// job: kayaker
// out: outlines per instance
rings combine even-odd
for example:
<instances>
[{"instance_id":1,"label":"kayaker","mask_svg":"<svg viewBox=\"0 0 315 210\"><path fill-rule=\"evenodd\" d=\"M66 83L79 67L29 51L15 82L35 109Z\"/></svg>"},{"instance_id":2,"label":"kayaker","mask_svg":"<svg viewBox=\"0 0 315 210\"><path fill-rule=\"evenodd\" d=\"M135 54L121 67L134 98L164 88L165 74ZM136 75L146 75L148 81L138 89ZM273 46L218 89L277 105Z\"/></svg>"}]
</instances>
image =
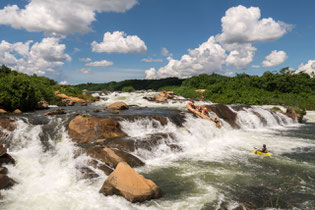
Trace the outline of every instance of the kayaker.
<instances>
[{"instance_id":1,"label":"kayaker","mask_svg":"<svg viewBox=\"0 0 315 210\"><path fill-rule=\"evenodd\" d=\"M263 147L260 151L263 153L268 153L268 152L267 148L265 144L263 144Z\"/></svg>"}]
</instances>

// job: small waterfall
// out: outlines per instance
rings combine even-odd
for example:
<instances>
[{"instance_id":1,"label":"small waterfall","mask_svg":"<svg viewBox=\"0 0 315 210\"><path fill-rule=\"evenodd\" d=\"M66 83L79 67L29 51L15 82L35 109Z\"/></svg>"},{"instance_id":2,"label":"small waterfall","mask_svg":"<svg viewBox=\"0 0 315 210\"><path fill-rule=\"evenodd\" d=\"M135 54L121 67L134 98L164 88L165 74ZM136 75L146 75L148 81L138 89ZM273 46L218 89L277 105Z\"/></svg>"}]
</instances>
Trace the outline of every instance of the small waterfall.
<instances>
[{"instance_id":1,"label":"small waterfall","mask_svg":"<svg viewBox=\"0 0 315 210\"><path fill-rule=\"evenodd\" d=\"M131 203L122 198L118 197L105 197L98 192L106 177L103 172L90 168L92 170L100 176L92 180L88 180L82 179L81 174L78 168L87 165L88 157L84 155L76 156L76 152L78 149L69 138L61 121L61 118L51 118L48 124L40 125L33 125L26 119L19 119L16 123L17 128L12 134L9 146L9 152L17 162L16 166L9 165L5 166L9 169L9 176L19 183L9 190L0 192L4 198L0 203L0 208L9 210L14 209L32 210L37 209L110 209L116 208L127 209L133 208ZM50 128L52 136L47 133Z\"/></svg>"}]
</instances>

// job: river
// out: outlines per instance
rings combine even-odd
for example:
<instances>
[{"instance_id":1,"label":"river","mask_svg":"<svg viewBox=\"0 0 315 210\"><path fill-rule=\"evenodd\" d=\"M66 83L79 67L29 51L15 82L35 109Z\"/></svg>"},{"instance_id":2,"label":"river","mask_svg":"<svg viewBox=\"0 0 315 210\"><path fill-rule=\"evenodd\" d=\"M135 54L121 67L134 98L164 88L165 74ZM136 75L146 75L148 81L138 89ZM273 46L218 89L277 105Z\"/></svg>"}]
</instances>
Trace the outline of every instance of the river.
<instances>
[{"instance_id":1,"label":"river","mask_svg":"<svg viewBox=\"0 0 315 210\"><path fill-rule=\"evenodd\" d=\"M0 193L5 197L0 202L1 209L93 209L233 209L241 204L253 209L278 208L313 209L315 205L315 112L309 111L304 118L305 122L300 124L282 114L272 114L269 110L270 106L256 106L239 109L230 106L238 114L237 121L241 128L235 130L226 122L220 130L212 122L195 117L186 111L186 100L172 100L164 104L147 101L144 96L150 97L157 93L113 93L103 96L101 100L86 107L78 106L64 108L69 114L58 117L42 117L43 110L24 114L17 118L16 124L17 128L9 135L7 145L10 153L17 162L15 166L7 165L9 176L19 183L13 187ZM129 110L120 113L123 117L120 121L122 129L132 139L140 142L145 141L151 134L162 134L162 142L149 150L137 149L133 154L145 162L145 166L136 169L139 173L152 180L161 188L164 197L139 204L133 204L118 196L104 196L98 192L107 176L101 171L94 169L100 177L87 180L80 177L78 166L86 164L90 157L76 154L77 147L67 135L66 128L70 118L76 113L93 113L93 109L100 109L99 116L112 116L101 108L116 101L123 101L132 106ZM170 120L166 126L157 121L144 117L128 119L128 116L145 116L151 114L157 114L166 116L181 115L183 119L181 126ZM249 152L255 147L261 147L266 144L272 156L268 157L256 155ZM171 149L170 145L175 145L182 149L177 150ZM211 102L197 102L197 104L211 104Z\"/></svg>"}]
</instances>

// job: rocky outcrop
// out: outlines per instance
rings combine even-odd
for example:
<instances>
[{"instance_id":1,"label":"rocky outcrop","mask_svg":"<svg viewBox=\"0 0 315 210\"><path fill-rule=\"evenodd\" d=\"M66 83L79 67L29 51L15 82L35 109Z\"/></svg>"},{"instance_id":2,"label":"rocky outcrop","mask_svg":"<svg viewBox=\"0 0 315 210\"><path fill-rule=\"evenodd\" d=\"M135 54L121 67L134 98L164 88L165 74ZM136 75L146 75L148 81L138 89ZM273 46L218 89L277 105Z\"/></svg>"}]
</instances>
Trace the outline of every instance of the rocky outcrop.
<instances>
[{"instance_id":1,"label":"rocky outcrop","mask_svg":"<svg viewBox=\"0 0 315 210\"><path fill-rule=\"evenodd\" d=\"M112 104L105 107L105 109L121 110L125 110L130 108L129 107L126 103L122 102L116 102Z\"/></svg>"},{"instance_id":2,"label":"rocky outcrop","mask_svg":"<svg viewBox=\"0 0 315 210\"><path fill-rule=\"evenodd\" d=\"M161 197L161 192L158 186L151 180L145 178L139 174L126 163L124 162L120 162L117 167L109 176L104 183L101 189L100 188L100 192L106 196L111 195L121 195L126 199L131 202L141 202L152 199Z\"/></svg>"},{"instance_id":3,"label":"rocky outcrop","mask_svg":"<svg viewBox=\"0 0 315 210\"><path fill-rule=\"evenodd\" d=\"M7 114L7 111L3 109L0 109L0 114Z\"/></svg>"},{"instance_id":4,"label":"rocky outcrop","mask_svg":"<svg viewBox=\"0 0 315 210\"><path fill-rule=\"evenodd\" d=\"M22 114L22 111L18 109L17 109L13 111L13 114Z\"/></svg>"},{"instance_id":5,"label":"rocky outcrop","mask_svg":"<svg viewBox=\"0 0 315 210\"><path fill-rule=\"evenodd\" d=\"M12 131L16 128L14 124L15 120L11 118L5 117L1 117L0 120L0 142L1 144L2 139L6 137L7 135L6 133L1 130L3 129L8 131Z\"/></svg>"},{"instance_id":6,"label":"rocky outcrop","mask_svg":"<svg viewBox=\"0 0 315 210\"><path fill-rule=\"evenodd\" d=\"M168 99L173 99L174 97L174 92L172 91L162 91L164 92L160 92L158 96L157 94L154 98L144 98L150 101L154 101L160 103L164 103L168 101Z\"/></svg>"},{"instance_id":7,"label":"rocky outcrop","mask_svg":"<svg viewBox=\"0 0 315 210\"><path fill-rule=\"evenodd\" d=\"M107 148L106 147L96 146L98 147L93 147L88 149L87 152L88 155L100 161L113 168L117 168L115 167L121 162L126 162L132 167L139 167L144 165L144 163L138 158L126 152L120 150Z\"/></svg>"},{"instance_id":8,"label":"rocky outcrop","mask_svg":"<svg viewBox=\"0 0 315 210\"><path fill-rule=\"evenodd\" d=\"M154 115L151 117L155 120L159 121L161 124L162 125L166 125L168 121L166 117L158 115Z\"/></svg>"},{"instance_id":9,"label":"rocky outcrop","mask_svg":"<svg viewBox=\"0 0 315 210\"><path fill-rule=\"evenodd\" d=\"M64 110L65 109L59 108L57 110L50 112L48 112L42 115L46 116L59 115L66 114L66 111Z\"/></svg>"},{"instance_id":10,"label":"rocky outcrop","mask_svg":"<svg viewBox=\"0 0 315 210\"><path fill-rule=\"evenodd\" d=\"M49 107L48 103L45 101L39 101L41 102L37 102L35 106L35 109L40 109L38 110L44 109L48 109Z\"/></svg>"},{"instance_id":11,"label":"rocky outcrop","mask_svg":"<svg viewBox=\"0 0 315 210\"><path fill-rule=\"evenodd\" d=\"M162 96L158 95L154 97L154 101L157 102L162 103L167 102L167 97Z\"/></svg>"},{"instance_id":12,"label":"rocky outcrop","mask_svg":"<svg viewBox=\"0 0 315 210\"><path fill-rule=\"evenodd\" d=\"M0 190L9 188L15 184L14 180L13 180L6 175L8 173L8 169L2 166L4 164L15 164L15 160L7 153L7 149L1 144L0 145Z\"/></svg>"},{"instance_id":13,"label":"rocky outcrop","mask_svg":"<svg viewBox=\"0 0 315 210\"><path fill-rule=\"evenodd\" d=\"M241 127L236 123L237 117L237 113L232 111L227 105L221 104L211 104L206 106L207 110L210 111L214 112L217 116L225 121L231 125L231 127L239 129Z\"/></svg>"},{"instance_id":14,"label":"rocky outcrop","mask_svg":"<svg viewBox=\"0 0 315 210\"><path fill-rule=\"evenodd\" d=\"M302 123L303 117L306 113L306 111L298 107L294 106L288 106L285 114L289 117L293 119L294 120L299 121L297 122Z\"/></svg>"},{"instance_id":15,"label":"rocky outcrop","mask_svg":"<svg viewBox=\"0 0 315 210\"><path fill-rule=\"evenodd\" d=\"M84 142L88 143L89 142L93 142L98 139L108 139L126 136L126 134L121 131L119 123L115 120L110 118L101 118L90 115L79 115L70 121L68 128L68 133L72 140L80 143Z\"/></svg>"}]
</instances>

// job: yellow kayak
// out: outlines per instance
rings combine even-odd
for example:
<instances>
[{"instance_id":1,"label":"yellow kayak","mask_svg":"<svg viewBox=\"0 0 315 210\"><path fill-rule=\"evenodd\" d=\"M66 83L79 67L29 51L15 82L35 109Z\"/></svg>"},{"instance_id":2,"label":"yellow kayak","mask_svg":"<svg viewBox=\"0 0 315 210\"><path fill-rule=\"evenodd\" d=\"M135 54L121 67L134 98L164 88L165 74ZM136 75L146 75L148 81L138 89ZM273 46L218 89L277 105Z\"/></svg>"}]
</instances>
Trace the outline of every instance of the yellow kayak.
<instances>
[{"instance_id":1,"label":"yellow kayak","mask_svg":"<svg viewBox=\"0 0 315 210\"><path fill-rule=\"evenodd\" d=\"M249 152L259 155L271 156L273 154L269 153L264 153L257 150L254 150Z\"/></svg>"}]
</instances>

